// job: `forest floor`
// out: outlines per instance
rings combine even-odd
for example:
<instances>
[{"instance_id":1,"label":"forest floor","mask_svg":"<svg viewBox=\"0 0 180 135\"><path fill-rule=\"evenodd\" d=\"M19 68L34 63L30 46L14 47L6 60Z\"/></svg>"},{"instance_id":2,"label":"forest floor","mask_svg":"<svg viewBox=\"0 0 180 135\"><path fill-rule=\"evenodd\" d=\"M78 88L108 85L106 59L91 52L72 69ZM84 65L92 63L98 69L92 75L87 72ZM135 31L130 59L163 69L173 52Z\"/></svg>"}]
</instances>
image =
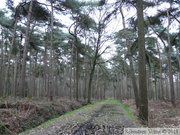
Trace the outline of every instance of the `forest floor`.
<instances>
[{"instance_id":1,"label":"forest floor","mask_svg":"<svg viewBox=\"0 0 180 135\"><path fill-rule=\"evenodd\" d=\"M157 101L149 100L149 107L148 105L149 113L149 118L148 127L151 128L180 128L180 101L176 101L176 107L173 107L171 103L172 102L166 101ZM134 100L123 100L122 103L128 107L134 115L138 116L138 110L136 109L135 102Z\"/></svg>"},{"instance_id":2,"label":"forest floor","mask_svg":"<svg viewBox=\"0 0 180 135\"><path fill-rule=\"evenodd\" d=\"M142 127L142 126L130 112L127 108L115 100L107 100L90 105L89 105L75 111L72 113L65 115L47 123L46 123L39 127L29 131L19 134L22 135L119 135L123 134L123 129L127 127L135 127Z\"/></svg>"},{"instance_id":3,"label":"forest floor","mask_svg":"<svg viewBox=\"0 0 180 135\"><path fill-rule=\"evenodd\" d=\"M138 110L136 109L134 100L123 100L122 102L124 105L121 104L115 100L108 100L85 106L87 102L83 101L79 102L65 98L55 98L55 100L50 102L46 99L42 99L34 98L31 99L27 98L20 99L11 97L5 98L0 98L0 135L15 135L22 132L22 135L26 134L29 135L47 135L45 134L54 135L60 134L75 135L81 135L84 131L88 134L95 134L99 135L106 134L110 135L112 131L115 134L113 135L122 133L122 129L128 127L142 127L141 121L136 119L138 118L133 115L138 116ZM174 108L170 102L159 101L155 101L149 100L149 122L147 126L151 128L157 127L162 128L169 128L171 127L176 128L180 128L180 102L177 102L177 106ZM38 127L36 126L45 122L46 123ZM31 129L30 131L23 132L27 129ZM33 129L34 126L38 128Z\"/></svg>"},{"instance_id":4,"label":"forest floor","mask_svg":"<svg viewBox=\"0 0 180 135\"><path fill-rule=\"evenodd\" d=\"M26 98L21 98L8 97L4 98L0 98L0 135L15 135L20 132L36 127L41 124L51 119L56 118L66 113L79 108L85 105L86 105L85 101L78 102L74 100L70 100L66 98L56 98L55 97L53 101L50 101L46 98L30 98L32 99Z\"/></svg>"}]
</instances>

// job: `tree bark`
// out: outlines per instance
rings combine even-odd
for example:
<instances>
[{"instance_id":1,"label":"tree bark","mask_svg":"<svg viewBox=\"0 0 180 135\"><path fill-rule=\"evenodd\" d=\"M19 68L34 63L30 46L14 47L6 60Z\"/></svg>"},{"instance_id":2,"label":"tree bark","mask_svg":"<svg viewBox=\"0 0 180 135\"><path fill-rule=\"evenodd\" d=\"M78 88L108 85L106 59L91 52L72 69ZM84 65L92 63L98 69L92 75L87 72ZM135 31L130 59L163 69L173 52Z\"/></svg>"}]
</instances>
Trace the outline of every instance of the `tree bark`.
<instances>
[{"instance_id":1,"label":"tree bark","mask_svg":"<svg viewBox=\"0 0 180 135\"><path fill-rule=\"evenodd\" d=\"M121 79L120 78L121 74L119 73L116 74L117 78L117 84L118 98L121 102L122 101L122 97L121 86Z\"/></svg>"},{"instance_id":2,"label":"tree bark","mask_svg":"<svg viewBox=\"0 0 180 135\"><path fill-rule=\"evenodd\" d=\"M47 88L47 72L48 70L47 70L47 45L46 45L45 41L43 43L45 47L44 54L43 55L44 55L43 62L44 63L44 67L43 67L43 85L45 86L43 87L44 93L43 95L44 97L47 96L48 93L48 88ZM45 39L44 39L45 40Z\"/></svg>"},{"instance_id":3,"label":"tree bark","mask_svg":"<svg viewBox=\"0 0 180 135\"><path fill-rule=\"evenodd\" d=\"M53 99L54 85L53 87L54 83L54 71L53 67L54 69L53 56L53 21L54 23L53 15L53 11L54 13L53 8L53 0L51 0L51 26L50 24L51 29L50 42L50 79L49 84L50 82L49 86L50 84L49 94L49 98L51 102Z\"/></svg>"},{"instance_id":4,"label":"tree bark","mask_svg":"<svg viewBox=\"0 0 180 135\"><path fill-rule=\"evenodd\" d=\"M94 59L93 66L91 70L90 75L88 87L88 101L86 102L91 103L91 89L93 77L95 69L96 61L96 59Z\"/></svg>"},{"instance_id":5,"label":"tree bark","mask_svg":"<svg viewBox=\"0 0 180 135\"><path fill-rule=\"evenodd\" d=\"M72 92L73 94L72 89L73 91L73 82L72 84L73 78L73 52L74 48L72 44L71 51L71 58L70 71L70 98L71 100L73 96Z\"/></svg>"},{"instance_id":6,"label":"tree bark","mask_svg":"<svg viewBox=\"0 0 180 135\"><path fill-rule=\"evenodd\" d=\"M159 49L159 45L157 42L157 47L159 58L160 63L159 61L160 71L160 85L161 97L159 97L163 100L165 100L165 94L162 80L163 79L162 72L162 66L163 60L161 56L160 47Z\"/></svg>"},{"instance_id":7,"label":"tree bark","mask_svg":"<svg viewBox=\"0 0 180 135\"><path fill-rule=\"evenodd\" d=\"M4 93L5 95L4 86L4 78L3 80L4 76L4 36L3 32L4 32L2 28L1 29L2 32L1 33L2 38L1 36L1 43L2 41L1 48L1 52L0 57L1 55L1 62L0 60L1 63L0 64L3 66L0 66L0 96L5 96Z\"/></svg>"},{"instance_id":8,"label":"tree bark","mask_svg":"<svg viewBox=\"0 0 180 135\"><path fill-rule=\"evenodd\" d=\"M100 25L99 23L98 30L98 36L96 45L95 54L94 55L92 68L90 72L89 82L88 87L88 101L86 102L91 103L91 88L93 77L95 71L95 67L97 63L97 59L99 58L98 53L100 48L101 34L102 34Z\"/></svg>"},{"instance_id":9,"label":"tree bark","mask_svg":"<svg viewBox=\"0 0 180 135\"><path fill-rule=\"evenodd\" d=\"M12 88L15 96L17 96L17 82L18 78L17 80L18 66L18 56L15 56L14 60L15 62L14 69L13 82L12 86L13 84Z\"/></svg>"},{"instance_id":10,"label":"tree bark","mask_svg":"<svg viewBox=\"0 0 180 135\"><path fill-rule=\"evenodd\" d=\"M176 85L177 95L177 99L180 99L180 92L179 88L180 84L179 79L179 71L177 74Z\"/></svg>"},{"instance_id":11,"label":"tree bark","mask_svg":"<svg viewBox=\"0 0 180 135\"><path fill-rule=\"evenodd\" d=\"M146 71L146 67L145 50L145 38L144 25L143 8L143 1L141 0L137 0L137 12L138 28L138 43L139 59L138 63L139 67L139 83L140 99L139 116L141 119L147 122L148 122L148 104L147 87Z\"/></svg>"},{"instance_id":12,"label":"tree bark","mask_svg":"<svg viewBox=\"0 0 180 135\"><path fill-rule=\"evenodd\" d=\"M12 51L15 43L16 33L17 21L18 23L17 15L15 18L14 28L13 31L12 44L9 51L8 58L8 64L6 68L5 79L4 87L4 91L6 91L7 87L8 86L11 84L8 84L8 79L9 77L8 78L9 74L10 69L9 71L10 67L10 62L12 55Z\"/></svg>"},{"instance_id":13,"label":"tree bark","mask_svg":"<svg viewBox=\"0 0 180 135\"><path fill-rule=\"evenodd\" d=\"M139 95L138 92L139 94L138 89L136 82L136 79L134 69L133 60L132 55L131 53L129 57L130 65L130 70L131 78L134 90L136 105L136 107L139 108Z\"/></svg>"},{"instance_id":14,"label":"tree bark","mask_svg":"<svg viewBox=\"0 0 180 135\"><path fill-rule=\"evenodd\" d=\"M79 98L79 58L78 47L76 47L76 99L78 102Z\"/></svg>"},{"instance_id":15,"label":"tree bark","mask_svg":"<svg viewBox=\"0 0 180 135\"><path fill-rule=\"evenodd\" d=\"M24 46L23 53L22 67L21 72L21 76L20 80L19 91L17 95L21 97L24 97L24 90L25 92L24 88L25 84L26 70L26 63L28 48L29 44L30 34L29 36L30 31L31 15L32 10L33 6L33 1L35 0L31 0L29 9L27 18L27 22L26 33Z\"/></svg>"},{"instance_id":16,"label":"tree bark","mask_svg":"<svg viewBox=\"0 0 180 135\"><path fill-rule=\"evenodd\" d=\"M175 101L174 85L173 78L172 68L171 57L171 50L170 35L169 31L170 23L170 18L169 13L167 10L168 22L167 32L168 34L168 47L167 51L169 52L167 52L168 58L168 64L169 78L170 87L171 97L171 102L174 107L176 106Z\"/></svg>"},{"instance_id":17,"label":"tree bark","mask_svg":"<svg viewBox=\"0 0 180 135\"><path fill-rule=\"evenodd\" d=\"M130 73L133 86L135 96L136 108L139 108L139 99L138 88L136 82L135 72L134 70L133 59L131 51L131 47L129 43L129 39L128 38L126 29L125 20L124 14L122 8L122 1L120 4L120 11L122 18L123 27L125 31L125 35L126 43L128 51L130 66Z\"/></svg>"}]
</instances>

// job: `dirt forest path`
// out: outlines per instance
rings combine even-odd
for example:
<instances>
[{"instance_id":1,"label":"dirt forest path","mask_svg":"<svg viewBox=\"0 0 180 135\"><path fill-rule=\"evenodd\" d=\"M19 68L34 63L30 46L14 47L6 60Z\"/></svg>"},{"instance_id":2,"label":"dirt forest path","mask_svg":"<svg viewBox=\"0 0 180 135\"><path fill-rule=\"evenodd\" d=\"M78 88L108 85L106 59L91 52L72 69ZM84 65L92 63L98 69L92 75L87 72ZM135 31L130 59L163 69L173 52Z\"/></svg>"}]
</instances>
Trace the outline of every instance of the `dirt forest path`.
<instances>
[{"instance_id":1,"label":"dirt forest path","mask_svg":"<svg viewBox=\"0 0 180 135\"><path fill-rule=\"evenodd\" d=\"M93 105L86 106L69 114L60 117L37 128L36 128L24 133L19 134L22 135L121 135L123 132L123 128L128 128L141 127L141 126L131 115L131 119L129 114L129 116L128 117L128 112L120 106L119 102L115 100L107 100L105 101L99 102Z\"/></svg>"}]
</instances>

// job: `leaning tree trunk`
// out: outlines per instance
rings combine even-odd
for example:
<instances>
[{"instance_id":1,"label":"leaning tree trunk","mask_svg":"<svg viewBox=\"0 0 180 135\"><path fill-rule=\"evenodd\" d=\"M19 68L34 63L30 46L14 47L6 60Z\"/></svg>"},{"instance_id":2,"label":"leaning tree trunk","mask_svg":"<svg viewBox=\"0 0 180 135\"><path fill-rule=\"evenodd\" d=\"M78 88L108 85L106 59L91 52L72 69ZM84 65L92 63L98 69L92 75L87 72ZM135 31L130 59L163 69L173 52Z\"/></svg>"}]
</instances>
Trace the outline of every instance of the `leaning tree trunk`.
<instances>
[{"instance_id":1,"label":"leaning tree trunk","mask_svg":"<svg viewBox=\"0 0 180 135\"><path fill-rule=\"evenodd\" d=\"M147 122L148 122L148 104L147 87L146 71L146 67L145 50L145 40L144 25L143 8L143 1L141 0L137 0L137 12L138 28L138 42L139 58L139 83L140 99L139 116L141 119Z\"/></svg>"},{"instance_id":2,"label":"leaning tree trunk","mask_svg":"<svg viewBox=\"0 0 180 135\"><path fill-rule=\"evenodd\" d=\"M98 54L100 47L101 35L102 33L101 28L99 23L98 32L98 37L96 45L95 54L94 55L92 68L90 72L89 82L88 87L88 98L87 102L90 103L91 103L91 95L92 91L91 90L93 77L95 70L95 69L97 62L98 57L99 58Z\"/></svg>"},{"instance_id":3,"label":"leaning tree trunk","mask_svg":"<svg viewBox=\"0 0 180 135\"><path fill-rule=\"evenodd\" d=\"M169 32L170 22L170 18L169 13L167 10L168 21L168 25L167 29L168 35L168 51L167 49L168 53L167 51L168 59L168 64L169 78L170 87L171 97L171 102L174 107L176 106L175 101L174 85L173 78L172 68L171 59L171 49L170 36Z\"/></svg>"},{"instance_id":4,"label":"leaning tree trunk","mask_svg":"<svg viewBox=\"0 0 180 135\"><path fill-rule=\"evenodd\" d=\"M18 96L23 97L24 95L25 78L26 74L26 62L28 49L30 34L29 36L30 31L31 15L33 5L33 1L35 0L31 0L29 9L27 18L26 33L24 46L23 53L22 67L21 71L21 75L19 88L19 92L17 94Z\"/></svg>"},{"instance_id":5,"label":"leaning tree trunk","mask_svg":"<svg viewBox=\"0 0 180 135\"><path fill-rule=\"evenodd\" d=\"M172 70L171 57L171 48L170 37L169 33L170 21L170 17L168 12L167 11L168 21L168 25L167 29L168 35L168 43L167 52L168 64L169 78L170 87L171 97L171 103L174 105L172 106L176 106L175 103L175 96L174 91L173 76ZM152 27L151 28L154 32L159 38L163 44L165 49L166 47L166 43L165 43L160 35L159 33L158 35L157 31L156 33Z\"/></svg>"},{"instance_id":6,"label":"leaning tree trunk","mask_svg":"<svg viewBox=\"0 0 180 135\"><path fill-rule=\"evenodd\" d=\"M139 99L138 88L136 82L135 72L134 69L133 60L132 53L130 47L131 49L129 42L126 29L125 21L124 14L122 8L122 3L121 1L120 7L120 11L122 18L123 27L125 31L125 35L126 43L128 50L129 55L130 67L130 73L133 86L135 96L136 108L139 108Z\"/></svg>"},{"instance_id":7,"label":"leaning tree trunk","mask_svg":"<svg viewBox=\"0 0 180 135\"><path fill-rule=\"evenodd\" d=\"M87 102L90 103L91 103L91 95L92 91L91 91L93 76L95 71L95 67L97 63L97 60L99 56L98 55L99 48L101 37L101 32L100 27L98 33L98 38L96 46L95 55L94 56L92 68L90 72L89 82L88 87L88 98Z\"/></svg>"}]
</instances>

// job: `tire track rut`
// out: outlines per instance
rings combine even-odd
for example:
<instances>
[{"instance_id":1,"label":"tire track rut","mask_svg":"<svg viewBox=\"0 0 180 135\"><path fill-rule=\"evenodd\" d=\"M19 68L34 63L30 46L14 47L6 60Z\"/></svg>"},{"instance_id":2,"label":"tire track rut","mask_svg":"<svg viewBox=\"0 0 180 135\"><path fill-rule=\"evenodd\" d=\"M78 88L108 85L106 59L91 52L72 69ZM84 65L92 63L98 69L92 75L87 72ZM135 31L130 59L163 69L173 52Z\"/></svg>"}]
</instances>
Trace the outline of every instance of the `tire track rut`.
<instances>
[{"instance_id":1,"label":"tire track rut","mask_svg":"<svg viewBox=\"0 0 180 135\"><path fill-rule=\"evenodd\" d=\"M99 117L97 116L101 113L104 106L105 105L101 106L100 110L95 112L88 121L85 122L81 124L77 130L72 134L77 135L83 135L84 132L88 129L92 129L93 126L92 121L97 117Z\"/></svg>"},{"instance_id":2,"label":"tire track rut","mask_svg":"<svg viewBox=\"0 0 180 135\"><path fill-rule=\"evenodd\" d=\"M62 117L58 118L57 120L47 124L48 125L42 126L41 126L30 131L20 134L21 135L121 135L123 132L124 128L137 127L141 127L141 126L138 122L134 120L130 120L125 111L115 100L108 100L106 101L97 103L86 108L77 111L69 115Z\"/></svg>"}]
</instances>

